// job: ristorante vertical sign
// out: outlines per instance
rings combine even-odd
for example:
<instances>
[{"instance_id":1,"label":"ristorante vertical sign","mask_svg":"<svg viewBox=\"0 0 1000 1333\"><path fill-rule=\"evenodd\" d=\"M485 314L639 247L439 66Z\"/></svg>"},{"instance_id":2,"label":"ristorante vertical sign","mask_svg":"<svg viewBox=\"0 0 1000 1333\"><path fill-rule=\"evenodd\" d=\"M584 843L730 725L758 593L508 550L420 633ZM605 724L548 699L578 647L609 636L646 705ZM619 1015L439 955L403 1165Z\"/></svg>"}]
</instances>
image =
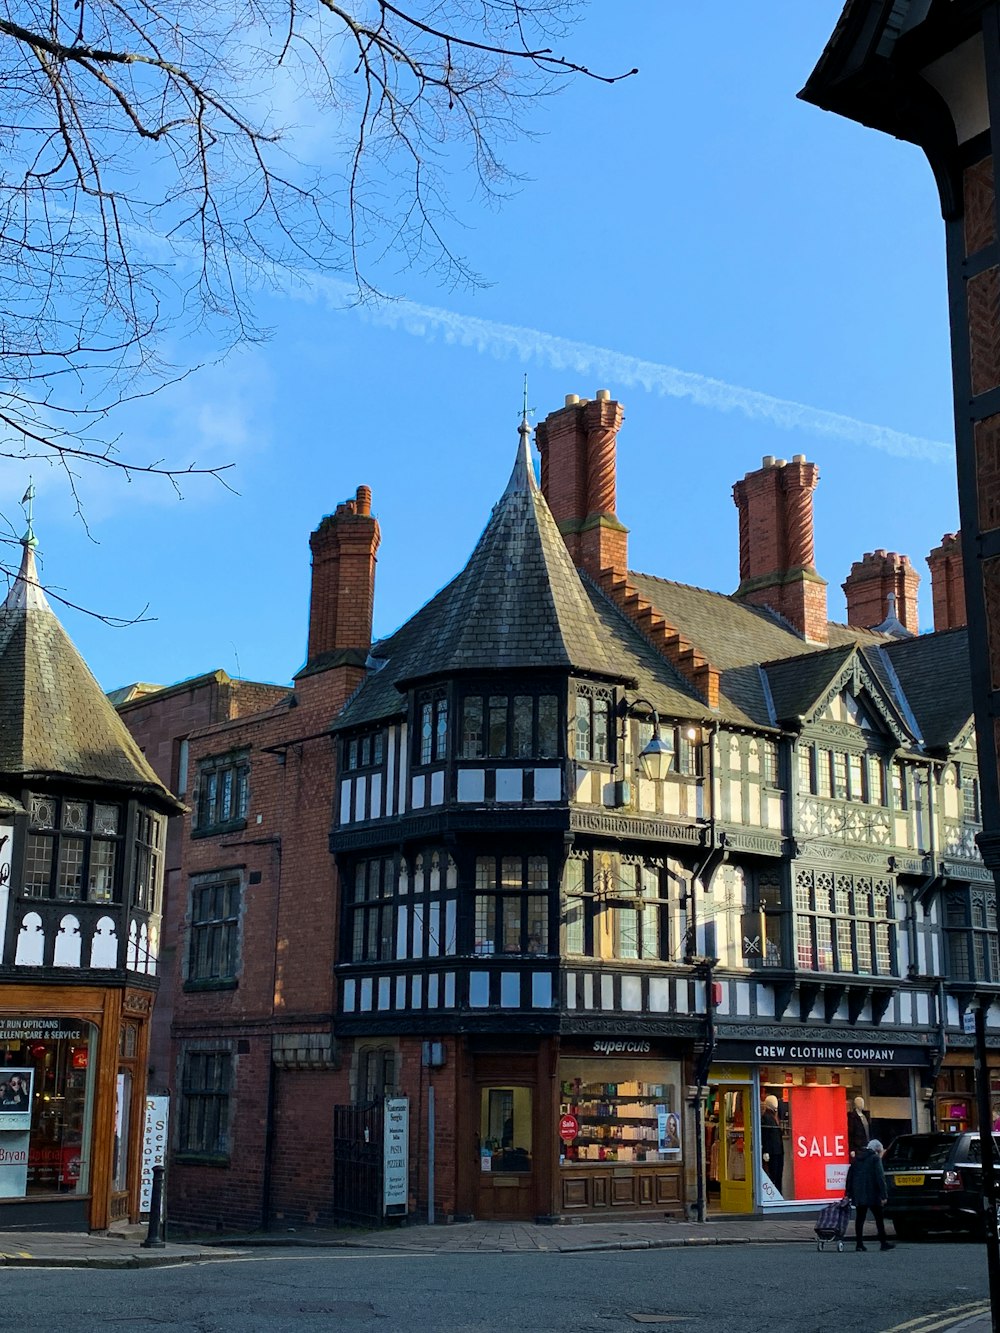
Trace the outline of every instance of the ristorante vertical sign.
<instances>
[{"instance_id":1,"label":"ristorante vertical sign","mask_svg":"<svg viewBox=\"0 0 1000 1333\"><path fill-rule=\"evenodd\" d=\"M406 1213L408 1201L408 1148L409 1144L408 1113L409 1102L407 1098L386 1098L384 1106L383 1155L383 1210L385 1215L398 1216Z\"/></svg>"}]
</instances>

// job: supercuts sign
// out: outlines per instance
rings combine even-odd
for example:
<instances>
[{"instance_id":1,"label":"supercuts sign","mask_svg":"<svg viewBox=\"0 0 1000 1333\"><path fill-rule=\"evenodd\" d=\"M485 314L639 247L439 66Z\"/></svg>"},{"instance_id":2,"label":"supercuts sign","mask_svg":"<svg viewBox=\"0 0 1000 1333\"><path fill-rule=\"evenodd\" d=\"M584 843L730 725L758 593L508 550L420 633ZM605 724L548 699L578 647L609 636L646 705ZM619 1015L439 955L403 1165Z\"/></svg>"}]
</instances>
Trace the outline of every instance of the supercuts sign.
<instances>
[{"instance_id":1,"label":"supercuts sign","mask_svg":"<svg viewBox=\"0 0 1000 1333\"><path fill-rule=\"evenodd\" d=\"M729 1063L799 1065L830 1065L851 1067L880 1066L925 1066L928 1059L928 1048L917 1045L889 1045L852 1037L841 1042L815 1042L804 1039L745 1041L719 1041L715 1059Z\"/></svg>"}]
</instances>

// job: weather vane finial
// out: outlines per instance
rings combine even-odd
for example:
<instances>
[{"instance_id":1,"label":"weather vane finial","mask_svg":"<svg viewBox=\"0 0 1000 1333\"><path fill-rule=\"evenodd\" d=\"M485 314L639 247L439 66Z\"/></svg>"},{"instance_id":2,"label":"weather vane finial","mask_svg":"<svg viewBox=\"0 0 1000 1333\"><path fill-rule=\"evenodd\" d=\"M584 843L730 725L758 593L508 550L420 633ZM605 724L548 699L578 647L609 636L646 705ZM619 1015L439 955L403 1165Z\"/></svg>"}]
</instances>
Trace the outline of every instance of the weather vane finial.
<instances>
[{"instance_id":1,"label":"weather vane finial","mask_svg":"<svg viewBox=\"0 0 1000 1333\"><path fill-rule=\"evenodd\" d=\"M528 376L525 372L523 384L523 402L521 418L522 424L527 424L529 414L534 415L534 409L528 407Z\"/></svg>"},{"instance_id":2,"label":"weather vane finial","mask_svg":"<svg viewBox=\"0 0 1000 1333\"><path fill-rule=\"evenodd\" d=\"M22 541L24 545L33 548L37 547L38 543L33 528L33 504L35 496L35 490L32 479L29 475L29 483L21 502L22 506L27 506L26 510L27 528Z\"/></svg>"}]
</instances>

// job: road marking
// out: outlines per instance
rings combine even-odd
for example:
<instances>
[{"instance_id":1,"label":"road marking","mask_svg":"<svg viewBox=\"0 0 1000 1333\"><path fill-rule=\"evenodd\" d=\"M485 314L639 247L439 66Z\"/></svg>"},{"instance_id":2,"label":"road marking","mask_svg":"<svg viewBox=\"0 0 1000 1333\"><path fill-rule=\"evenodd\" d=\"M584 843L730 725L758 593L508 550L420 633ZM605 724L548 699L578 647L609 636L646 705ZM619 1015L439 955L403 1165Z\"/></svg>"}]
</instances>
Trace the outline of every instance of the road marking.
<instances>
[{"instance_id":1,"label":"road marking","mask_svg":"<svg viewBox=\"0 0 1000 1333\"><path fill-rule=\"evenodd\" d=\"M894 1326L882 1333L931 1333L935 1330L946 1328L961 1318L969 1318L979 1313L989 1310L989 1301L981 1301L956 1306L919 1317Z\"/></svg>"},{"instance_id":2,"label":"road marking","mask_svg":"<svg viewBox=\"0 0 1000 1333\"><path fill-rule=\"evenodd\" d=\"M212 1266L224 1263L304 1262L383 1260L414 1259L437 1257L434 1253L427 1254L411 1252L379 1251L359 1254L331 1253L300 1255L284 1253L273 1253L261 1255L248 1255L222 1259L209 1259L196 1261L198 1266Z\"/></svg>"}]
</instances>

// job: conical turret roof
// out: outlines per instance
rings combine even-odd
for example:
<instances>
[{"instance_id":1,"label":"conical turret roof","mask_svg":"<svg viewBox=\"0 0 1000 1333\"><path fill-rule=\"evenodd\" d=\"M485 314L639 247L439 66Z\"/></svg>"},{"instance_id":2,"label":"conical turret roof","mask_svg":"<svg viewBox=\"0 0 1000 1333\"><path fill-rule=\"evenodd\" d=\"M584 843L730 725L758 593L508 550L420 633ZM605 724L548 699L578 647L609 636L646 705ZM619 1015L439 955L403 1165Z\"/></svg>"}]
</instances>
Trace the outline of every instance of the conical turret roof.
<instances>
[{"instance_id":1,"label":"conical turret roof","mask_svg":"<svg viewBox=\"0 0 1000 1333\"><path fill-rule=\"evenodd\" d=\"M463 571L431 602L433 624L427 624L418 652L397 682L469 670L563 668L618 679L623 675L608 646L608 639L537 483L530 452L530 427L522 421L517 457L509 481Z\"/></svg>"},{"instance_id":2,"label":"conical turret roof","mask_svg":"<svg viewBox=\"0 0 1000 1333\"><path fill-rule=\"evenodd\" d=\"M159 780L53 612L38 581L33 541L26 539L19 573L0 610L0 781L16 778L62 777L125 788L146 795L150 801L171 813L181 807Z\"/></svg>"}]
</instances>

